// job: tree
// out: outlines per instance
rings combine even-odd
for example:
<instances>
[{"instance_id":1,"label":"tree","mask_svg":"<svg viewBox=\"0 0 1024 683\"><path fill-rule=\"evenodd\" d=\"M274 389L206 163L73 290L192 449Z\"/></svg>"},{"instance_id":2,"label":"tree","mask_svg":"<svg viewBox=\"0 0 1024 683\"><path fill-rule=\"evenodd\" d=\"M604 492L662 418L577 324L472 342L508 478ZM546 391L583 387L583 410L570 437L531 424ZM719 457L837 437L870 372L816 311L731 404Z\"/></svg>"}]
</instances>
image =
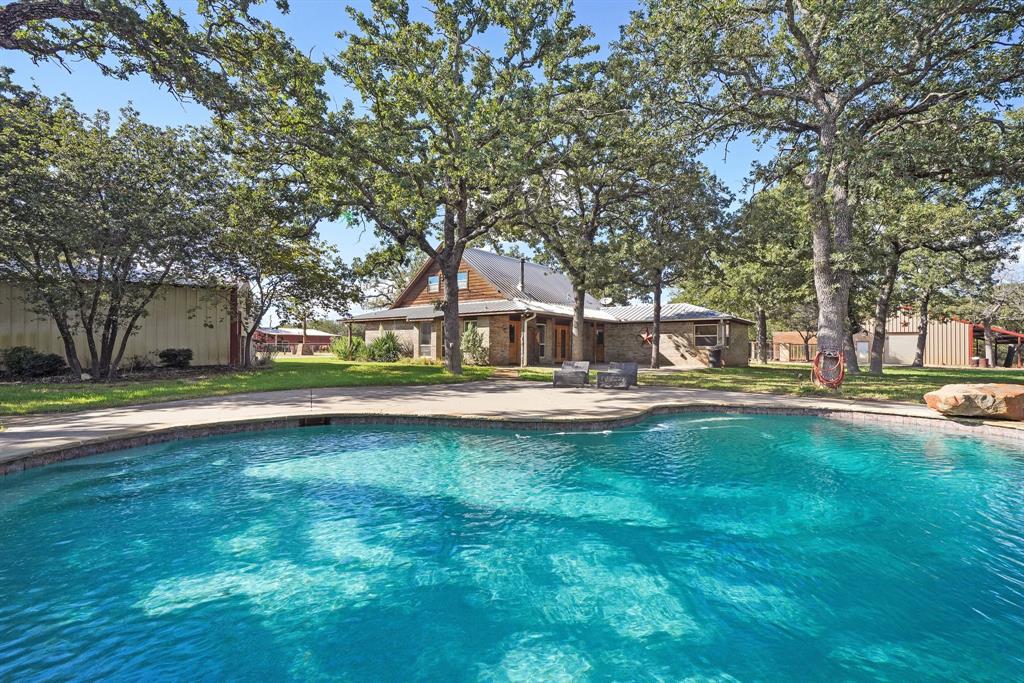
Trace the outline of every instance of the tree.
<instances>
[{"instance_id":1,"label":"tree","mask_svg":"<svg viewBox=\"0 0 1024 683\"><path fill-rule=\"evenodd\" d=\"M906 266L900 283L899 300L916 307L919 320L915 355L912 365L916 367L924 367L929 322L934 319L948 317L952 314L963 315L965 311L957 310L957 303L964 300L978 284L990 281L995 265L994 261L970 260L955 252L934 253L926 249L917 249L906 254Z\"/></svg>"},{"instance_id":2,"label":"tree","mask_svg":"<svg viewBox=\"0 0 1024 683\"><path fill-rule=\"evenodd\" d=\"M983 261L997 261L1008 255L1012 243L1010 237L1017 230L1013 220L1009 198L1002 193L985 193L975 207L968 203L972 198L948 188L901 186L893 184L873 188L858 217L864 221L865 241L872 245L879 274L870 354L870 373L881 375L886 337L886 326L905 255L920 248L934 255L949 253L959 254L962 262Z\"/></svg>"},{"instance_id":3,"label":"tree","mask_svg":"<svg viewBox=\"0 0 1024 683\"><path fill-rule=\"evenodd\" d=\"M848 254L853 246L854 210L850 200L851 178L871 171L859 165L865 147L914 125L940 132L960 105L998 105L1019 94L1024 67L1024 48L1018 38L1024 23L1024 5L1014 0L900 3L898 9L878 0L849 3L801 3L794 0L714 0L697 4L683 0L649 0L646 11L637 14L624 34L624 49L664 74L661 95L684 117L717 139L748 131L765 141L777 142L781 151L772 168L780 177L801 166L812 218L814 280L819 311L818 336L820 349L838 352L844 344L851 277ZM918 157L932 159L949 151L933 143L918 150ZM940 135L924 136L934 143Z\"/></svg>"},{"instance_id":4,"label":"tree","mask_svg":"<svg viewBox=\"0 0 1024 683\"><path fill-rule=\"evenodd\" d=\"M333 248L311 235L302 222L282 221L282 216L268 205L269 198L249 186L235 188L228 216L227 227L219 237L215 248L220 272L226 279L246 285L240 297L245 336L243 354L243 366L250 367L252 358L252 340L266 315L274 308L297 315L303 324L319 310L343 311L358 294L353 287L351 272L340 259Z\"/></svg>"},{"instance_id":5,"label":"tree","mask_svg":"<svg viewBox=\"0 0 1024 683\"><path fill-rule=\"evenodd\" d=\"M818 337L818 342L820 349L820 339L818 335L818 312L814 300L806 300L795 304L786 310L779 319L780 323L788 329L796 330L802 341L805 359L811 361L813 356L810 352L810 342L812 338Z\"/></svg>"},{"instance_id":6,"label":"tree","mask_svg":"<svg viewBox=\"0 0 1024 683\"><path fill-rule=\"evenodd\" d=\"M993 326L1002 325L1012 329L1019 329L1024 323L1024 284L1007 280L999 281L997 271L993 268L990 272L991 280L978 282L965 300L958 305L958 310L970 320L982 324L985 349L985 356L990 366L995 366L997 362L996 344Z\"/></svg>"},{"instance_id":7,"label":"tree","mask_svg":"<svg viewBox=\"0 0 1024 683\"><path fill-rule=\"evenodd\" d=\"M288 41L268 23L249 15L250 8L263 0L218 0L196 3L200 26L192 28L181 11L172 10L161 0L13 0L0 7L0 49L24 52L35 61L50 60L66 66L69 61L89 60L95 63L105 75L123 79L139 73L147 73L152 80L177 96L194 96L208 106L218 109L234 103L231 82L234 63L248 63L254 53L267 51L271 45L281 54L290 49ZM286 0L277 0L275 4L282 12L288 9Z\"/></svg>"},{"instance_id":8,"label":"tree","mask_svg":"<svg viewBox=\"0 0 1024 683\"><path fill-rule=\"evenodd\" d=\"M635 202L634 219L622 234L613 239L613 249L617 248L616 258L621 263L620 276L627 280L642 297L651 297L653 305L651 368L658 368L660 359L661 313L663 291L687 279L709 275L709 255L714 245L724 237L724 214L730 197L719 181L700 164L685 161L679 155L671 154L667 160L667 167L655 169L651 179L654 186L645 197ZM675 152L670 146L665 151Z\"/></svg>"},{"instance_id":9,"label":"tree","mask_svg":"<svg viewBox=\"0 0 1024 683\"><path fill-rule=\"evenodd\" d=\"M112 128L108 115L102 112L88 118L77 113L66 100L52 100L24 91L17 97L0 100L0 194L4 208L0 212L0 276L22 283L28 290L28 304L38 313L53 318L63 341L69 366L81 376L75 332L85 335L92 375L108 380L114 377L130 336L136 331L150 303L167 283L196 281L195 275L209 256L209 244L219 222L217 199L220 188L219 159L201 130L152 127L142 123L134 110L122 109L120 126Z\"/></svg>"},{"instance_id":10,"label":"tree","mask_svg":"<svg viewBox=\"0 0 1024 683\"><path fill-rule=\"evenodd\" d=\"M519 216L508 227L508 234L533 246L541 260L552 264L567 276L573 287L571 359L585 359L584 330L585 303L588 290L598 291L614 283L620 276L612 244L614 236L629 223L633 208L654 186L653 169L663 159L657 155L659 144L670 136L654 136L655 126L643 127L631 93L606 65L594 62L567 70L544 91L548 101L542 134L543 152L536 170L522 182Z\"/></svg>"},{"instance_id":11,"label":"tree","mask_svg":"<svg viewBox=\"0 0 1024 683\"><path fill-rule=\"evenodd\" d=\"M371 308L383 308L391 305L411 282L414 277L427 260L422 251L406 252L393 245L389 248L372 251L363 258L353 261L353 271L359 279L362 294L360 303Z\"/></svg>"},{"instance_id":12,"label":"tree","mask_svg":"<svg viewBox=\"0 0 1024 683\"><path fill-rule=\"evenodd\" d=\"M333 196L340 210L349 209L373 224L378 237L402 250L416 248L437 261L445 283L455 283L464 249L510 216L536 150L533 144L538 111L538 81L558 71L568 61L588 53L589 29L573 26L569 0L534 1L434 0L430 3L433 24L412 20L405 2L374 0L370 13L350 11L357 28L340 55L330 61L331 70L356 91L363 114L356 115L352 106L339 113L327 112L325 97L312 98L295 109L271 111L277 128L316 159L316 182L325 196ZM461 355L458 287L445 285L443 308L446 368L453 373L461 373ZM498 50L488 49L484 33L500 34L504 42Z\"/></svg>"},{"instance_id":13,"label":"tree","mask_svg":"<svg viewBox=\"0 0 1024 683\"><path fill-rule=\"evenodd\" d=\"M349 272L342 261L330 250L316 243L308 244L311 257L301 264L300 274L291 281L277 307L284 319L293 320L301 324L303 351L307 343L307 329L309 322L319 315L334 312L344 312L350 302L357 298L358 292L351 289Z\"/></svg>"},{"instance_id":14,"label":"tree","mask_svg":"<svg viewBox=\"0 0 1024 683\"><path fill-rule=\"evenodd\" d=\"M793 312L813 297L808 209L800 188L793 182L784 182L774 187L757 193L741 206L732 222L732 233L729 238L716 240L711 257L716 270L714 276L689 278L683 284L678 300L696 301L709 306L749 316L755 321L756 356L763 363L769 359L768 327L770 322L780 323L796 317ZM810 325L811 334L817 325ZM799 323L806 328L806 320Z\"/></svg>"}]
</instances>

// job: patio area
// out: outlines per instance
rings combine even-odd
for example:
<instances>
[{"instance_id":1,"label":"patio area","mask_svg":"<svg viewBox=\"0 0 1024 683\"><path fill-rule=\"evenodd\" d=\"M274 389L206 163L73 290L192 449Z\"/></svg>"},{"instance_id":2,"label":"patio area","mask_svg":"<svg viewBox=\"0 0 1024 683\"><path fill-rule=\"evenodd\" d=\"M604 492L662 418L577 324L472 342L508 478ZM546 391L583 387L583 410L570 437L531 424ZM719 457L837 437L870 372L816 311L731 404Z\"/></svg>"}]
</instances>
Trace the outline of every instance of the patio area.
<instances>
[{"instance_id":1,"label":"patio area","mask_svg":"<svg viewBox=\"0 0 1024 683\"><path fill-rule=\"evenodd\" d=\"M897 424L927 420L928 429L946 429L975 435L1017 439L1024 437L1020 424L949 420L923 406L904 403L782 396L659 386L635 387L627 391L586 388L555 388L539 382L485 381L448 386L420 387L354 387L265 392L105 409L78 413L12 417L0 435L0 475L61 460L162 441L238 431L358 422L422 423L433 422L456 426L529 429L605 430L654 414L681 411L731 411L815 414L880 424Z\"/></svg>"}]
</instances>

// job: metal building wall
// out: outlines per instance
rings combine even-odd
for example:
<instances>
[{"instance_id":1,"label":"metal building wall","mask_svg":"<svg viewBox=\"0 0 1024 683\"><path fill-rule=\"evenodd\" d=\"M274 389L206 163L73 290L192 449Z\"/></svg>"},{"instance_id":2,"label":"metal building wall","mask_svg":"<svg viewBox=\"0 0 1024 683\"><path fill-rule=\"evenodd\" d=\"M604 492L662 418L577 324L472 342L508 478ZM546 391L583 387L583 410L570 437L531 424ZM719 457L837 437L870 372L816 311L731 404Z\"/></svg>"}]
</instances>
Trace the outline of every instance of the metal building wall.
<instances>
[{"instance_id":1,"label":"metal building wall","mask_svg":"<svg viewBox=\"0 0 1024 683\"><path fill-rule=\"evenodd\" d=\"M229 300L230 290L224 289L177 286L167 286L161 290L147 308L149 314L140 320L141 327L130 339L125 352L125 358L170 348L192 348L194 365L217 365L230 363L231 327ZM8 283L0 282L0 350L16 346L30 346L39 351L64 355L64 348L54 323L49 319L31 311L25 303L22 291ZM87 366L89 360L85 337L80 332L76 337L76 346L81 361Z\"/></svg>"},{"instance_id":2,"label":"metal building wall","mask_svg":"<svg viewBox=\"0 0 1024 683\"><path fill-rule=\"evenodd\" d=\"M971 339L972 329L971 324L955 320L929 320L924 362L926 366L969 367L971 352ZM888 319L886 327L887 336L911 334L916 338L920 318L918 314L900 310Z\"/></svg>"}]
</instances>

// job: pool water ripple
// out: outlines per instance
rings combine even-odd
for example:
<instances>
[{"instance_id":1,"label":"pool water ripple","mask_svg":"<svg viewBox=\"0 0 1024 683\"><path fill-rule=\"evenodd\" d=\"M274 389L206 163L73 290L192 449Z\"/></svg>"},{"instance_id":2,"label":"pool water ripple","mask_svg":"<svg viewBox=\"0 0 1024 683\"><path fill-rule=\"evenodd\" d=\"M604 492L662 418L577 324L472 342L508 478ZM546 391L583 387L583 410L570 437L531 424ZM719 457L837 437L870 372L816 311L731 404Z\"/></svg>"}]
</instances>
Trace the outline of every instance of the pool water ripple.
<instances>
[{"instance_id":1,"label":"pool water ripple","mask_svg":"<svg viewBox=\"0 0 1024 683\"><path fill-rule=\"evenodd\" d=\"M878 429L809 417L708 415L660 418L618 431L562 434L391 427L316 428L183 441L74 461L9 477L0 483L0 680L545 680L1024 680L1024 457L1010 448L918 430Z\"/></svg>"}]
</instances>

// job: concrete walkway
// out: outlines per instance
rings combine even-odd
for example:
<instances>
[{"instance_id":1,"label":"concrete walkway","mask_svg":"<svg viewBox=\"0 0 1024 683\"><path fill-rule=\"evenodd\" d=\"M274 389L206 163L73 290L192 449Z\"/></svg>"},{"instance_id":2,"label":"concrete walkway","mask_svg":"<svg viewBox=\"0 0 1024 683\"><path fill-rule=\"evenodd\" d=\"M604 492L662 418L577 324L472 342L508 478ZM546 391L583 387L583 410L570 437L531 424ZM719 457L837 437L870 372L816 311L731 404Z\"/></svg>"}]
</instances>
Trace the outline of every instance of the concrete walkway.
<instances>
[{"instance_id":1,"label":"concrete walkway","mask_svg":"<svg viewBox=\"0 0 1024 683\"><path fill-rule=\"evenodd\" d=\"M519 428L595 429L655 413L703 409L819 414L871 422L917 422L931 429L943 428L976 434L1024 440L1024 433L1017 424L948 420L921 405L793 397L651 386L622 390L554 388L545 383L518 381L489 381L452 385L342 388L255 393L72 413L5 418L6 431L0 433L0 475L59 460L165 440L244 430L346 422L412 422L428 420L454 425L491 426L512 422Z\"/></svg>"}]
</instances>

